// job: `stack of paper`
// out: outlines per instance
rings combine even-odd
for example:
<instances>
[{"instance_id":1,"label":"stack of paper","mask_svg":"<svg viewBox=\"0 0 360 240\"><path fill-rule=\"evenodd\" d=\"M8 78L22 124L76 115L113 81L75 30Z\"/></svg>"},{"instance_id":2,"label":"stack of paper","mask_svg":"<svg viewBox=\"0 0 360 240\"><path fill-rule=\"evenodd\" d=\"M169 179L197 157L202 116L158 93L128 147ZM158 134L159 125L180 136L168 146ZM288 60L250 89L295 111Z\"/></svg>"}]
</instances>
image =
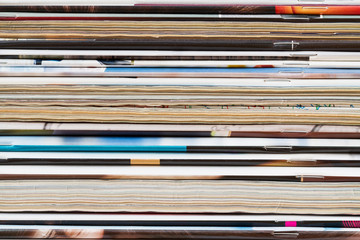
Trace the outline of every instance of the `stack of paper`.
<instances>
[{"instance_id":1,"label":"stack of paper","mask_svg":"<svg viewBox=\"0 0 360 240\"><path fill-rule=\"evenodd\" d=\"M360 2L349 0L302 1L280 0L275 3L267 0L210 0L197 2L173 0L46 0L1 0L0 5L0 215L0 239L7 239L203 239L359 239L360 233L360 58Z\"/></svg>"}]
</instances>

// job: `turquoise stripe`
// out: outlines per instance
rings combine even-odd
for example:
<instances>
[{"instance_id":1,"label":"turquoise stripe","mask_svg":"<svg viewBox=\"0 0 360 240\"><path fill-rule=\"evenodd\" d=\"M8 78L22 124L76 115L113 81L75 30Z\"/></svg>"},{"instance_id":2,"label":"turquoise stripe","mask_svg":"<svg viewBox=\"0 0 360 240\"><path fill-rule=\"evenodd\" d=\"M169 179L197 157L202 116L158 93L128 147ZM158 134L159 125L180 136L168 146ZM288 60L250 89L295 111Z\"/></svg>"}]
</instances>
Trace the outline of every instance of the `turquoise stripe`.
<instances>
[{"instance_id":1,"label":"turquoise stripe","mask_svg":"<svg viewBox=\"0 0 360 240\"><path fill-rule=\"evenodd\" d=\"M50 145L12 145L10 146L0 146L0 151L7 152L65 152L69 151L70 152L128 152L126 151L142 152L186 152L188 147L184 146L110 146L98 146L84 145L80 146L66 145L54 145L56 146Z\"/></svg>"}]
</instances>

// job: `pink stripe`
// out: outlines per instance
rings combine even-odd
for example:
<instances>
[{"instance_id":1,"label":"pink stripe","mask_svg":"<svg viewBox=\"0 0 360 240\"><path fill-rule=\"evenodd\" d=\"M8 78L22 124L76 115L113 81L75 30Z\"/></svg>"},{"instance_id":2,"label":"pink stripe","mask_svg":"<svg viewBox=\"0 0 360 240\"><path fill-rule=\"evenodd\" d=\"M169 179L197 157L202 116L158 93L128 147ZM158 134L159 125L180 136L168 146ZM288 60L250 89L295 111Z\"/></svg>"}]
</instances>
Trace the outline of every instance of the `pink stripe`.
<instances>
[{"instance_id":1,"label":"pink stripe","mask_svg":"<svg viewBox=\"0 0 360 240\"><path fill-rule=\"evenodd\" d=\"M297 222L295 221L286 221L285 223L285 227L296 227L297 226Z\"/></svg>"},{"instance_id":2,"label":"pink stripe","mask_svg":"<svg viewBox=\"0 0 360 240\"><path fill-rule=\"evenodd\" d=\"M360 222L358 221L351 221L352 225L352 227L357 228L359 228L360 226Z\"/></svg>"}]
</instances>

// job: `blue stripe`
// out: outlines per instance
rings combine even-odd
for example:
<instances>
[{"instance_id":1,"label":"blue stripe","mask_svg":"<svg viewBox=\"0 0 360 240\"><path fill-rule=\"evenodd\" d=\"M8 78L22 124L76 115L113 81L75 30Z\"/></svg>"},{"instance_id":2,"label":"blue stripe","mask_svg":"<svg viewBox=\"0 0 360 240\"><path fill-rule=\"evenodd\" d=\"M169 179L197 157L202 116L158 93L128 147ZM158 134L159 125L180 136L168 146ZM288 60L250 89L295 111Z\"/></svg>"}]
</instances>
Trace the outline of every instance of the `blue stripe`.
<instances>
[{"instance_id":1,"label":"blue stripe","mask_svg":"<svg viewBox=\"0 0 360 240\"><path fill-rule=\"evenodd\" d=\"M301 72L308 73L360 73L360 69L337 69L315 68L152 68L134 67L128 68L130 67L114 67L110 68L106 68L104 72L213 72L236 73L276 73L280 72L285 73Z\"/></svg>"},{"instance_id":2,"label":"blue stripe","mask_svg":"<svg viewBox=\"0 0 360 240\"><path fill-rule=\"evenodd\" d=\"M131 151L138 152L187 152L187 146L117 146L111 145L99 146L81 145L83 146L69 145L13 145L11 146L0 146L0 151L7 152L68 152L66 151L73 152L127 152Z\"/></svg>"}]
</instances>

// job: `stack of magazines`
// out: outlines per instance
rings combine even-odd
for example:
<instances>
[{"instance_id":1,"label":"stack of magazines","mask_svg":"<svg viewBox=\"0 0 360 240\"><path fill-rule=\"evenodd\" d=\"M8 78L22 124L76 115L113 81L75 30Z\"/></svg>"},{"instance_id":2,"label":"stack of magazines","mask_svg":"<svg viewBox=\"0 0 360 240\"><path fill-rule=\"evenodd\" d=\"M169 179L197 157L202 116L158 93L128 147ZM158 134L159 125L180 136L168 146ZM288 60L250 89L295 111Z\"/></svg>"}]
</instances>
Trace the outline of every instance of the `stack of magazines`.
<instances>
[{"instance_id":1,"label":"stack of magazines","mask_svg":"<svg viewBox=\"0 0 360 240\"><path fill-rule=\"evenodd\" d=\"M0 239L173 239L222 240L226 239L267 240L291 239L322 240L360 240L360 0L279 0L275 2L267 0L101 0L0 0Z\"/></svg>"}]
</instances>

